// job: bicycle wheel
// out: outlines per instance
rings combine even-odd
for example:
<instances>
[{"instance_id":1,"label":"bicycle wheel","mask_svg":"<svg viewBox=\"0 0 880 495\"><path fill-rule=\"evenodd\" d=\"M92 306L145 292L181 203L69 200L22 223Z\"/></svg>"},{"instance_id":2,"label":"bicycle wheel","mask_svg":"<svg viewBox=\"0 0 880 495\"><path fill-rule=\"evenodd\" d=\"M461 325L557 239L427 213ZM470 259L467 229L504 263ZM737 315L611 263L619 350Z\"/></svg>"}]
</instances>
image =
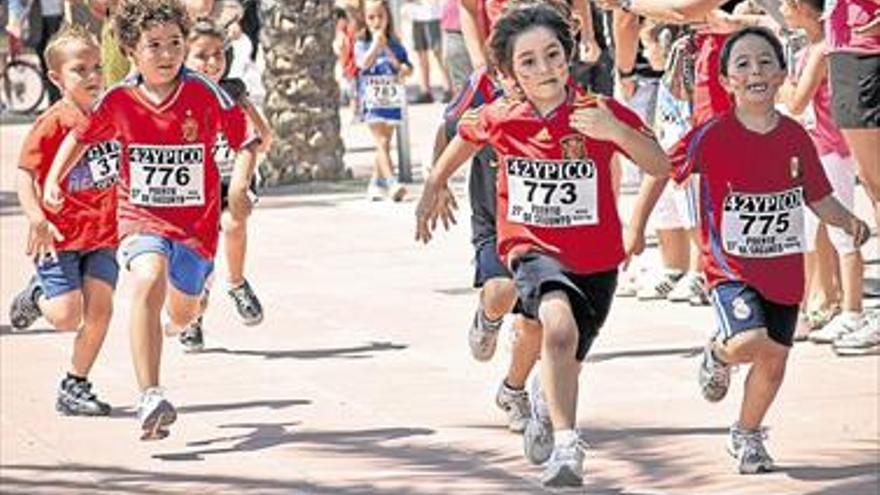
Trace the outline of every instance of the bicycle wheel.
<instances>
[{"instance_id":1,"label":"bicycle wheel","mask_svg":"<svg viewBox=\"0 0 880 495\"><path fill-rule=\"evenodd\" d=\"M0 90L0 96L9 111L21 114L33 113L42 101L45 90L44 84L39 68L27 62L19 60L8 61Z\"/></svg>"}]
</instances>

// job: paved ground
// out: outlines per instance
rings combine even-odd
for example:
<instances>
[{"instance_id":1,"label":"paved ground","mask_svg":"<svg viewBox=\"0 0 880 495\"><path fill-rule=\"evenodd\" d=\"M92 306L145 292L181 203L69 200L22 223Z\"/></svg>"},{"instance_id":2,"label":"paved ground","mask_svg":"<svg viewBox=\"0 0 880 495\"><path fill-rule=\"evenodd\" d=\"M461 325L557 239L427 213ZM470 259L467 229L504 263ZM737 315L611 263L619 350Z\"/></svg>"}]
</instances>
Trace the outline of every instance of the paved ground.
<instances>
[{"instance_id":1,"label":"paved ground","mask_svg":"<svg viewBox=\"0 0 880 495\"><path fill-rule=\"evenodd\" d=\"M218 293L207 315L207 350L199 355L184 355L173 340L166 343L162 381L182 413L169 439L154 443L139 442L134 414L136 392L126 330L128 286L122 282L110 335L92 377L101 394L115 406L111 419L61 419L52 411L56 385L67 364L72 336L50 331L42 321L30 333L11 334L4 308L31 271L21 251L26 226L14 198L11 174L25 125L0 126L0 304L4 314L0 319L0 492L7 494L232 493L265 494L311 493L348 495L541 493L536 469L523 460L520 438L503 429L503 417L491 402L509 353L503 344L492 364L477 364L468 355L464 334L474 307L467 229L460 226L425 248L412 242L413 204L365 203L360 185L291 187L265 195L253 218L249 276L262 297L268 318L259 328L244 328L236 322L230 302ZM880 491L880 358L837 359L828 348L807 344L795 347L784 388L769 416L770 447L782 468L777 473L755 477L736 476L723 449L726 429L736 413L744 371L737 374L730 398L716 406L701 401L694 382L699 350L713 321L709 309L619 299L581 377L579 426L590 447L585 488L571 492L610 495L696 494L867 495ZM349 165L363 178L370 159L369 142L361 128L348 133ZM438 105L413 110L414 156L425 148ZM875 238L868 257L879 258Z\"/></svg>"}]
</instances>

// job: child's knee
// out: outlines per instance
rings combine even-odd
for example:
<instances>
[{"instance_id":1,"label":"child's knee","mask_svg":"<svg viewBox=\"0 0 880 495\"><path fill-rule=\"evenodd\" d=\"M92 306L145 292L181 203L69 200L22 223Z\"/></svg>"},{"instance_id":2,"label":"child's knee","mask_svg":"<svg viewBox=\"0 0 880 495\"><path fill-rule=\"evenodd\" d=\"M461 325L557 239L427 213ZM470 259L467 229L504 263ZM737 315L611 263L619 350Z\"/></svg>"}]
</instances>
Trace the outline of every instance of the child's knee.
<instances>
[{"instance_id":1,"label":"child's knee","mask_svg":"<svg viewBox=\"0 0 880 495\"><path fill-rule=\"evenodd\" d=\"M570 303L567 295L562 291L555 291L545 295L542 299L540 309L540 317L543 329L544 346L550 353L564 353L573 355L577 344L578 334Z\"/></svg>"},{"instance_id":2,"label":"child's knee","mask_svg":"<svg viewBox=\"0 0 880 495\"><path fill-rule=\"evenodd\" d=\"M508 311L514 305L516 298L516 287L511 279L494 278L487 281L484 285L482 291L482 295L484 307L488 310L498 310L492 312Z\"/></svg>"},{"instance_id":3,"label":"child's knee","mask_svg":"<svg viewBox=\"0 0 880 495\"><path fill-rule=\"evenodd\" d=\"M775 345L781 347L781 345L776 343L769 337L766 329L760 328L740 333L734 336L721 346L727 358L732 361L738 363L754 362L761 355L762 355L769 346Z\"/></svg>"},{"instance_id":4,"label":"child's knee","mask_svg":"<svg viewBox=\"0 0 880 495\"><path fill-rule=\"evenodd\" d=\"M81 298L77 297L66 297L62 296L57 300L48 302L47 310L44 316L57 330L66 331L75 331L79 329L83 321L83 307Z\"/></svg>"},{"instance_id":5,"label":"child's knee","mask_svg":"<svg viewBox=\"0 0 880 495\"><path fill-rule=\"evenodd\" d=\"M225 212L221 219L224 236L229 237L242 237L246 232L247 220L247 216L238 219L229 212Z\"/></svg>"}]
</instances>

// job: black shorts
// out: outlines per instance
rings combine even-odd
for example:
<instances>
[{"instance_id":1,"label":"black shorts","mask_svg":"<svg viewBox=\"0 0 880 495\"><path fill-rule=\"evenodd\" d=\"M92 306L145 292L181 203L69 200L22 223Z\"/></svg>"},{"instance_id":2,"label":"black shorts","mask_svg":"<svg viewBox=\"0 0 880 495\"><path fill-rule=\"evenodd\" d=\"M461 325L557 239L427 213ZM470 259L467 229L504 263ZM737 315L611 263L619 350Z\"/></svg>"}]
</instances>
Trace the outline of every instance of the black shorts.
<instances>
[{"instance_id":1,"label":"black shorts","mask_svg":"<svg viewBox=\"0 0 880 495\"><path fill-rule=\"evenodd\" d=\"M226 210L228 207L228 198L230 182L227 180L221 180L221 212ZM251 197L251 202L256 203L258 198L257 187L257 177L252 177L248 190Z\"/></svg>"},{"instance_id":2,"label":"black shorts","mask_svg":"<svg viewBox=\"0 0 880 495\"><path fill-rule=\"evenodd\" d=\"M843 129L859 129L880 128L880 54L865 54L836 52L830 54L829 70L833 115L838 126Z\"/></svg>"},{"instance_id":3,"label":"black shorts","mask_svg":"<svg viewBox=\"0 0 880 495\"><path fill-rule=\"evenodd\" d=\"M481 244L477 246L474 260L475 270L473 288L481 288L489 280L493 278L498 278L513 279L512 275L499 257L495 240L492 240Z\"/></svg>"},{"instance_id":4,"label":"black shorts","mask_svg":"<svg viewBox=\"0 0 880 495\"><path fill-rule=\"evenodd\" d=\"M441 50L442 46L442 34L440 20L433 20L431 21L413 21L412 26L413 46L415 51Z\"/></svg>"},{"instance_id":5,"label":"black shorts","mask_svg":"<svg viewBox=\"0 0 880 495\"><path fill-rule=\"evenodd\" d=\"M614 270L586 275L570 272L555 259L545 254L530 252L519 257L513 261L512 268L519 298L519 303L515 311L530 319L537 320L539 307L543 296L555 290L563 290L568 295L579 334L576 355L577 361L582 361L586 356L594 340L607 317L617 284L618 270Z\"/></svg>"},{"instance_id":6,"label":"black shorts","mask_svg":"<svg viewBox=\"0 0 880 495\"><path fill-rule=\"evenodd\" d=\"M791 347L796 326L799 308L797 304L792 305L780 304L766 299L757 291L751 287L741 282L725 282L712 289L711 296L711 302L716 314L718 322L719 331L725 343L738 334L760 328L766 328L770 339L786 347Z\"/></svg>"}]
</instances>

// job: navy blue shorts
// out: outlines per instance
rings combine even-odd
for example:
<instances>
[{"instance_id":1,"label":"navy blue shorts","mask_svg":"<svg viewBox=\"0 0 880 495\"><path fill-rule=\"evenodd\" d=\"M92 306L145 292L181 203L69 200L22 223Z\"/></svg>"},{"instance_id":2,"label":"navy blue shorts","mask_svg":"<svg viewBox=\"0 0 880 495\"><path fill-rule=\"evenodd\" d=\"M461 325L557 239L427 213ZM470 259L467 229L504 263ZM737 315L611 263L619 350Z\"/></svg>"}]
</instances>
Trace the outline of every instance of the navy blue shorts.
<instances>
[{"instance_id":1,"label":"navy blue shorts","mask_svg":"<svg viewBox=\"0 0 880 495\"><path fill-rule=\"evenodd\" d=\"M760 328L766 328L770 338L781 345L791 347L796 326L799 309L797 305L788 305L776 303L766 299L756 290L741 282L725 282L715 287L711 293L711 300L718 322L719 332L722 336L725 343L733 337L741 333Z\"/></svg>"},{"instance_id":2,"label":"navy blue shorts","mask_svg":"<svg viewBox=\"0 0 880 495\"><path fill-rule=\"evenodd\" d=\"M530 252L518 257L512 264L513 272L519 298L519 302L514 311L530 319L537 320L539 307L543 296L556 290L563 290L568 296L579 332L576 359L581 362L586 356L593 342L609 313L617 283L618 270L589 274L579 274L569 271L553 257L540 253Z\"/></svg>"},{"instance_id":3,"label":"navy blue shorts","mask_svg":"<svg viewBox=\"0 0 880 495\"><path fill-rule=\"evenodd\" d=\"M119 267L116 258L116 250L111 248L103 248L90 251L62 251L57 253L57 259L46 258L44 263L36 265L36 273L45 296L50 299L71 291L82 289L84 276L102 280L115 289L118 278Z\"/></svg>"},{"instance_id":4,"label":"navy blue shorts","mask_svg":"<svg viewBox=\"0 0 880 495\"><path fill-rule=\"evenodd\" d=\"M147 253L158 253L167 259L167 271L171 284L178 290L190 296L201 296L214 267L214 262L203 257L192 249L182 243L153 234L135 234L124 239L119 248L120 260L127 270L132 260L137 256Z\"/></svg>"},{"instance_id":5,"label":"navy blue shorts","mask_svg":"<svg viewBox=\"0 0 880 495\"><path fill-rule=\"evenodd\" d=\"M474 282L473 284L474 288L480 288L489 280L493 278L498 278L513 279L512 275L503 263L498 255L496 242L494 240L489 242L485 242L477 247L474 260L475 269Z\"/></svg>"}]
</instances>

